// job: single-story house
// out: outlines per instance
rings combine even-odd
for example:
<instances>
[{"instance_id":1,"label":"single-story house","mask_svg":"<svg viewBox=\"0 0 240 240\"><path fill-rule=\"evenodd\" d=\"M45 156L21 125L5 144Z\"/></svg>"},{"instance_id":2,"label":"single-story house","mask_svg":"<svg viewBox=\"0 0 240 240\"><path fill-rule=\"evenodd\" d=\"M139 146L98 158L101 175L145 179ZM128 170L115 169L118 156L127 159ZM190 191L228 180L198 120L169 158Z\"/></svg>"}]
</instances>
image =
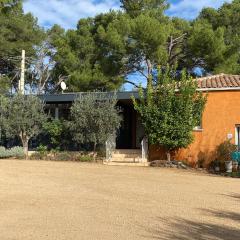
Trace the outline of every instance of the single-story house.
<instances>
[{"instance_id":1,"label":"single-story house","mask_svg":"<svg viewBox=\"0 0 240 240\"><path fill-rule=\"evenodd\" d=\"M196 79L198 86L198 90L208 95L207 99L207 103L202 117L201 126L197 126L192 130L195 138L194 142L186 149L182 149L175 153L175 159L188 161L194 165L199 159L204 158L208 161L213 160L214 156L214 151L219 144L228 139L233 143L240 146L240 75L220 74ZM134 109L131 97L138 98L138 92L118 92L117 95L118 104L121 108L121 112L123 119L121 127L114 141L115 155L111 157L117 161L124 156L130 156L135 162L140 161L144 162L146 151L148 152L148 161L161 159L165 159L165 153L157 146L152 146L146 147L146 142L141 141L144 135L144 130L141 124L141 119ZM62 117L66 118L69 114L70 108L73 102L81 93L63 93L65 94L43 95L40 97L44 99L50 112L57 118Z\"/></svg>"}]
</instances>

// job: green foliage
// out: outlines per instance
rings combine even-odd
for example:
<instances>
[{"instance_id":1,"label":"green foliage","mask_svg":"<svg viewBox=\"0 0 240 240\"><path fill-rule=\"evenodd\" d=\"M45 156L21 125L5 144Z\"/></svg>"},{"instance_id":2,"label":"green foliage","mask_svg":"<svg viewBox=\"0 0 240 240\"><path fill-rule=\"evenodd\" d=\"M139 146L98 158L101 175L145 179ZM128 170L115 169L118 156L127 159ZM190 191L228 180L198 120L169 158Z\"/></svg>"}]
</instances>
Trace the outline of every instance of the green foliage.
<instances>
[{"instance_id":1,"label":"green foliage","mask_svg":"<svg viewBox=\"0 0 240 240\"><path fill-rule=\"evenodd\" d=\"M60 152L55 155L55 160L60 161L72 161L73 159L73 155L68 152Z\"/></svg>"},{"instance_id":2,"label":"green foliage","mask_svg":"<svg viewBox=\"0 0 240 240\"><path fill-rule=\"evenodd\" d=\"M187 147L193 140L192 130L197 125L202 114L206 100L202 93L196 91L196 82L191 79L185 72L182 73L180 81L176 81L171 72L167 70L165 73L159 74L157 86L154 88L147 88L146 96L141 88L140 93L140 101L134 100L135 109L140 113L143 125L150 144L156 144L165 147L169 151Z\"/></svg>"},{"instance_id":3,"label":"green foliage","mask_svg":"<svg viewBox=\"0 0 240 240\"><path fill-rule=\"evenodd\" d=\"M226 3L221 7L217 10L212 8L204 8L199 16L200 21L207 21L212 27L213 31L217 32L220 27L223 33L223 38L225 46L225 51L222 51L221 47L219 50L220 54L223 54L222 60L217 62L212 70L216 73L222 72L234 74L240 74L240 16L239 12L240 6L240 0L235 0L230 3ZM210 55L215 55L216 53L208 52L210 53L205 52L205 49L201 49L205 54L205 56ZM214 48L218 51L218 47L219 41L214 44ZM222 39L220 45L223 46Z\"/></svg>"},{"instance_id":4,"label":"green foliage","mask_svg":"<svg viewBox=\"0 0 240 240\"><path fill-rule=\"evenodd\" d=\"M231 154L237 150L237 149L236 145L233 144L229 141L225 141L222 143L218 146L217 145L216 152L217 160L222 163L224 163L226 161L231 161Z\"/></svg>"},{"instance_id":5,"label":"green foliage","mask_svg":"<svg viewBox=\"0 0 240 240\"><path fill-rule=\"evenodd\" d=\"M117 89L126 81L126 76L130 73L138 72L145 76L150 82L153 77L153 71L159 64L164 65L168 64L175 65L178 58L184 58L182 53L184 33L188 28L188 24L185 20L171 19L164 15L164 1L159 0L143 1L124 1L123 5L128 5L143 4L141 14L137 14L133 16L127 12L115 11L98 15L94 18L82 19L78 22L77 30L69 30L55 41L55 46L58 51L54 58L57 63L55 70L56 74L69 75L68 86L70 91L86 91L97 89L108 90ZM169 47L171 37L175 42Z\"/></svg>"},{"instance_id":6,"label":"green foliage","mask_svg":"<svg viewBox=\"0 0 240 240\"><path fill-rule=\"evenodd\" d=\"M59 151L55 151L48 152L46 148L43 146L39 149L38 147L38 151L32 154L30 158L32 159L30 160L41 160L60 161L65 161L84 162L93 162L94 160L93 155L83 152L77 152ZM0 157L2 151L0 146Z\"/></svg>"},{"instance_id":7,"label":"green foliage","mask_svg":"<svg viewBox=\"0 0 240 240\"><path fill-rule=\"evenodd\" d=\"M6 76L1 76L0 74L0 94L4 94L8 93L11 86L9 78Z\"/></svg>"},{"instance_id":8,"label":"green foliage","mask_svg":"<svg viewBox=\"0 0 240 240\"><path fill-rule=\"evenodd\" d=\"M53 59L57 62L54 72L56 76L61 74L62 75L69 76L68 83L68 91L86 91L99 89L102 90L111 90L119 88L123 81L123 77L119 73L122 64L118 61L120 57L113 52L110 55L106 50L102 44L101 37L106 36L104 32L105 30L105 22L111 21L114 19L118 18L118 14L114 12L111 12L107 14L101 14L94 19L90 18L86 19L81 19L78 24L77 30L70 30L59 36L54 39L53 44L56 48L57 52ZM104 43L108 50L109 46ZM116 36L112 35L112 39Z\"/></svg>"},{"instance_id":9,"label":"green foliage","mask_svg":"<svg viewBox=\"0 0 240 240\"><path fill-rule=\"evenodd\" d=\"M50 139L51 146L54 148L60 148L61 142L61 137L63 133L64 128L63 123L61 120L54 119L47 122L43 125L43 130L45 130L48 135Z\"/></svg>"},{"instance_id":10,"label":"green foliage","mask_svg":"<svg viewBox=\"0 0 240 240\"><path fill-rule=\"evenodd\" d=\"M81 95L74 103L71 109L71 116L70 129L72 132L74 140L79 143L90 144L94 144L94 151L96 151L97 144L104 144L110 136L116 132L120 125L120 117L118 111L115 107L116 102L116 98L103 93L90 93L85 95Z\"/></svg>"},{"instance_id":11,"label":"green foliage","mask_svg":"<svg viewBox=\"0 0 240 240\"><path fill-rule=\"evenodd\" d=\"M29 95L29 96L20 95L16 95L7 99L3 97L0 99L1 101L0 106L2 106L0 110L2 111L0 113L2 121L2 128L8 136L20 137L26 154L27 156L28 148L28 143L31 138L37 136L41 131L43 125L47 118L46 114L44 112L44 105L38 97Z\"/></svg>"},{"instance_id":12,"label":"green foliage","mask_svg":"<svg viewBox=\"0 0 240 240\"><path fill-rule=\"evenodd\" d=\"M160 10L162 11L166 9L168 5L166 0L120 0L123 9L132 17L134 17L139 16L139 15L144 13L145 12L156 12L156 10Z\"/></svg>"},{"instance_id":13,"label":"green foliage","mask_svg":"<svg viewBox=\"0 0 240 240\"><path fill-rule=\"evenodd\" d=\"M22 147L15 147L8 149L7 149L4 147L0 146L0 158L14 158L12 157L17 158L23 158L24 156L24 151Z\"/></svg>"},{"instance_id":14,"label":"green foliage","mask_svg":"<svg viewBox=\"0 0 240 240\"><path fill-rule=\"evenodd\" d=\"M197 58L198 65L204 68L208 72L214 71L215 68L224 61L224 56L227 48L225 44L224 37L224 28L219 28L214 30L211 24L204 20L200 20L202 21L197 21L193 24L193 28L192 28L190 37L188 39L188 45L189 57L189 62L193 67L196 62Z\"/></svg>"},{"instance_id":15,"label":"green foliage","mask_svg":"<svg viewBox=\"0 0 240 240\"><path fill-rule=\"evenodd\" d=\"M37 148L37 151L42 154L45 154L48 150L47 146L41 145Z\"/></svg>"},{"instance_id":16,"label":"green foliage","mask_svg":"<svg viewBox=\"0 0 240 240\"><path fill-rule=\"evenodd\" d=\"M30 14L24 14L22 6L22 0L1 0L0 3L0 60L0 73L3 73L12 78L16 75L16 68L19 67L20 61L15 58L21 56L22 49L26 50L27 57L34 56L35 52L34 47L41 42L44 38L44 32L37 24L37 20Z\"/></svg>"},{"instance_id":17,"label":"green foliage","mask_svg":"<svg viewBox=\"0 0 240 240\"><path fill-rule=\"evenodd\" d=\"M92 156L86 155L81 155L80 157L79 155L78 161L83 162L92 162L94 160Z\"/></svg>"},{"instance_id":18,"label":"green foliage","mask_svg":"<svg viewBox=\"0 0 240 240\"><path fill-rule=\"evenodd\" d=\"M23 158L24 156L24 151L22 147L17 146L15 147L14 147L10 149L9 148L10 154L13 158L14 157L19 158Z\"/></svg>"},{"instance_id":19,"label":"green foliage","mask_svg":"<svg viewBox=\"0 0 240 240\"><path fill-rule=\"evenodd\" d=\"M48 156L49 152L48 151L47 146L41 145L37 148L37 151L33 153L30 157L31 160L48 160Z\"/></svg>"}]
</instances>

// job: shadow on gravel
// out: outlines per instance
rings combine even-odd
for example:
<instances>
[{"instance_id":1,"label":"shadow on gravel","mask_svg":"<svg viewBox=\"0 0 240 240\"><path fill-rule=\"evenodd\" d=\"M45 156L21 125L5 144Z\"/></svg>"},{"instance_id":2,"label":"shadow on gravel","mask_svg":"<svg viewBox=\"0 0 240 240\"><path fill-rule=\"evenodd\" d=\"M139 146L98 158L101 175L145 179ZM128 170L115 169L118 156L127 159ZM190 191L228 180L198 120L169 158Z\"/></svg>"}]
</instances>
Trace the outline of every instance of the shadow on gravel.
<instances>
[{"instance_id":1,"label":"shadow on gravel","mask_svg":"<svg viewBox=\"0 0 240 240\"><path fill-rule=\"evenodd\" d=\"M196 221L187 220L182 218L171 220L163 219L159 218L159 228L152 229L150 228L145 228L148 234L144 236L147 239L170 240L240 240L240 229L236 227L236 228L215 224L210 222L208 223L204 223ZM240 220L240 213L228 212L221 212L210 210L203 210L205 214L221 219L225 219L227 224L228 220L234 221L239 224ZM166 226L168 230L167 230L162 226Z\"/></svg>"},{"instance_id":2,"label":"shadow on gravel","mask_svg":"<svg viewBox=\"0 0 240 240\"><path fill-rule=\"evenodd\" d=\"M227 195L227 196L235 199L239 199L240 201L240 194L230 194L232 195Z\"/></svg>"}]
</instances>

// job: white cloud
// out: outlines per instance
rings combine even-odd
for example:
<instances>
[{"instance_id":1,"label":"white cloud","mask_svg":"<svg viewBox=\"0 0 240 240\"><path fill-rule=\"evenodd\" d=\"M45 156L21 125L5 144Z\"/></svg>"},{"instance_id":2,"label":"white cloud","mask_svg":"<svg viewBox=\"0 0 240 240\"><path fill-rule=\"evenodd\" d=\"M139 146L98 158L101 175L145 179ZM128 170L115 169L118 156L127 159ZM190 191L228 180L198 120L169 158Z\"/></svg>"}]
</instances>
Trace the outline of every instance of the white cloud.
<instances>
[{"instance_id":1,"label":"white cloud","mask_svg":"<svg viewBox=\"0 0 240 240\"><path fill-rule=\"evenodd\" d=\"M55 23L60 25L65 28L72 28L76 27L78 20L85 17L93 16L99 13L103 13L109 11L109 9L119 9L120 1L118 0L26 0L24 3L24 8L25 12L30 12L37 17L40 25L46 27L50 27ZM192 19L196 17L203 7L213 7L217 8L221 6L224 2L231 2L231 0L170 0L172 3L170 8L166 13L171 16L176 16L189 19Z\"/></svg>"},{"instance_id":2,"label":"white cloud","mask_svg":"<svg viewBox=\"0 0 240 240\"><path fill-rule=\"evenodd\" d=\"M196 17L198 15L202 8L207 7L209 7L218 8L223 5L224 2L231 2L231 0L179 0L178 4L177 2L176 4L176 0L173 4L172 3L170 8L167 12L168 14L172 16L176 16L188 19L192 19Z\"/></svg>"},{"instance_id":3,"label":"white cloud","mask_svg":"<svg viewBox=\"0 0 240 240\"><path fill-rule=\"evenodd\" d=\"M45 0L41 1L37 0L29 0L24 3L24 12L30 12L37 17L40 25L45 27L49 27L56 23L60 25L65 28L74 28L79 19L82 18L97 15L95 14L106 12L110 9L115 9L119 6L115 3L119 1L113 0L104 0L100 1L92 0L49 0L45 1Z\"/></svg>"}]
</instances>

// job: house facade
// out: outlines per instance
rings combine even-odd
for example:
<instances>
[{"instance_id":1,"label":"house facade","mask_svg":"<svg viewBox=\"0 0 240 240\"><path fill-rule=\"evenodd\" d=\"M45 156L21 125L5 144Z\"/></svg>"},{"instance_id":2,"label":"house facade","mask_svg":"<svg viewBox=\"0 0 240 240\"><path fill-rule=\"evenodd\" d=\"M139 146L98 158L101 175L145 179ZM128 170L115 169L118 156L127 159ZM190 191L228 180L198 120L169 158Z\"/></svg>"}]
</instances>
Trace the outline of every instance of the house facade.
<instances>
[{"instance_id":1,"label":"house facade","mask_svg":"<svg viewBox=\"0 0 240 240\"><path fill-rule=\"evenodd\" d=\"M240 144L240 75L234 75L220 74L217 75L196 79L198 86L198 91L200 91L207 95L207 102L202 117L201 126L197 126L193 129L194 141L188 148L180 150L174 153L174 158L177 160L184 160L194 165L203 157L208 163L215 158L214 153L217 146L224 141L228 139L233 143L239 146ZM129 154L133 153L133 156L139 150L142 154L146 149L146 144L143 144L144 130L141 124L141 119L134 109L132 101L132 96L138 98L138 92L118 92L117 95L118 105L120 108L123 121L115 140L113 145L115 149L121 153L121 150L127 150ZM46 102L47 108L56 118L67 118L69 115L71 105L78 96L84 93L65 93L67 94L51 95L44 95L40 97ZM164 149L159 146L148 146L148 161L166 159L165 153ZM110 95L113 93L105 93Z\"/></svg>"}]
</instances>

